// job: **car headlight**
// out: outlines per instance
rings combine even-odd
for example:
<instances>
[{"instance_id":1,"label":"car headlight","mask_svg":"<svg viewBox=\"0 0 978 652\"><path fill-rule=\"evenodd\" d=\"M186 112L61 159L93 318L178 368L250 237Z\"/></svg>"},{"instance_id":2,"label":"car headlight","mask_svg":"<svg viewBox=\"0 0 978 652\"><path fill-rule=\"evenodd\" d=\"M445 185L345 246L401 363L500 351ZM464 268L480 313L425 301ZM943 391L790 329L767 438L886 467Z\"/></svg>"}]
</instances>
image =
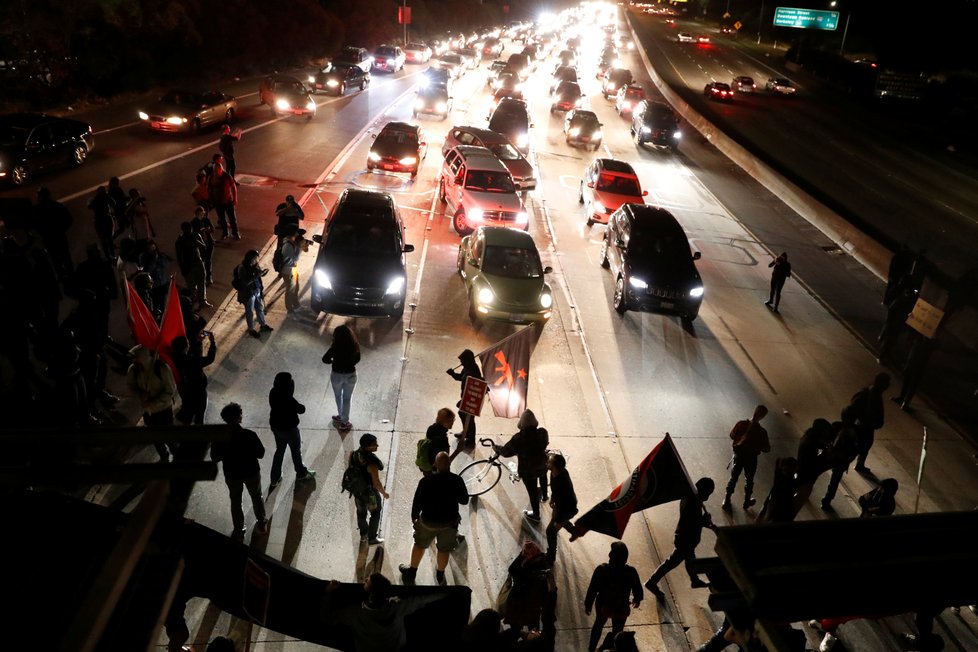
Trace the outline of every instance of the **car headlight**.
<instances>
[{"instance_id":1,"label":"car headlight","mask_svg":"<svg viewBox=\"0 0 978 652\"><path fill-rule=\"evenodd\" d=\"M682 136L682 132L678 130L672 134L673 138L679 140Z\"/></svg>"},{"instance_id":2,"label":"car headlight","mask_svg":"<svg viewBox=\"0 0 978 652\"><path fill-rule=\"evenodd\" d=\"M316 105L315 101L311 100L306 104L306 109L310 111L315 111L316 109Z\"/></svg>"},{"instance_id":3,"label":"car headlight","mask_svg":"<svg viewBox=\"0 0 978 652\"><path fill-rule=\"evenodd\" d=\"M147 120L149 119L149 115L143 111L139 111L138 113L138 117L142 120Z\"/></svg>"},{"instance_id":4,"label":"car headlight","mask_svg":"<svg viewBox=\"0 0 978 652\"><path fill-rule=\"evenodd\" d=\"M291 105L287 100L283 99L278 99L275 103L276 108L283 111L291 109Z\"/></svg>"},{"instance_id":5,"label":"car headlight","mask_svg":"<svg viewBox=\"0 0 978 652\"><path fill-rule=\"evenodd\" d=\"M441 101L437 103L435 107L437 112L443 112L447 111L447 103L442 101Z\"/></svg>"},{"instance_id":6,"label":"car headlight","mask_svg":"<svg viewBox=\"0 0 978 652\"><path fill-rule=\"evenodd\" d=\"M475 222L482 222L484 215L484 210L477 208L472 208L467 212L467 216L470 221Z\"/></svg>"},{"instance_id":7,"label":"car headlight","mask_svg":"<svg viewBox=\"0 0 978 652\"><path fill-rule=\"evenodd\" d=\"M704 290L705 289L701 286L693 288L689 291L689 296L696 298L703 296Z\"/></svg>"},{"instance_id":8,"label":"car headlight","mask_svg":"<svg viewBox=\"0 0 978 652\"><path fill-rule=\"evenodd\" d=\"M415 109L423 109L426 105L425 101L421 98L417 98L414 104Z\"/></svg>"},{"instance_id":9,"label":"car headlight","mask_svg":"<svg viewBox=\"0 0 978 652\"><path fill-rule=\"evenodd\" d=\"M632 109L631 108L631 103L626 101L622 103L622 108L628 110Z\"/></svg>"},{"instance_id":10,"label":"car headlight","mask_svg":"<svg viewBox=\"0 0 978 652\"><path fill-rule=\"evenodd\" d=\"M318 286L324 289L331 289L331 283L329 278L327 274L324 270L320 269L316 269L314 272L314 279Z\"/></svg>"},{"instance_id":11,"label":"car headlight","mask_svg":"<svg viewBox=\"0 0 978 652\"><path fill-rule=\"evenodd\" d=\"M648 283L640 279L633 277L629 278L629 284L633 287L637 289L645 289L648 287Z\"/></svg>"},{"instance_id":12,"label":"car headlight","mask_svg":"<svg viewBox=\"0 0 978 652\"><path fill-rule=\"evenodd\" d=\"M617 86L613 83L611 83L607 85L607 89L609 92L613 92L617 90Z\"/></svg>"},{"instance_id":13,"label":"car headlight","mask_svg":"<svg viewBox=\"0 0 978 652\"><path fill-rule=\"evenodd\" d=\"M372 161L379 161L381 160L381 156L375 152L371 150L368 154L368 159Z\"/></svg>"},{"instance_id":14,"label":"car headlight","mask_svg":"<svg viewBox=\"0 0 978 652\"><path fill-rule=\"evenodd\" d=\"M540 304L542 308L546 309L551 307L553 303L552 295L548 293L542 293L540 299Z\"/></svg>"},{"instance_id":15,"label":"car headlight","mask_svg":"<svg viewBox=\"0 0 978 652\"><path fill-rule=\"evenodd\" d=\"M478 299L479 303L485 304L492 303L494 299L494 295L491 289L487 287L484 287L479 290L478 295Z\"/></svg>"},{"instance_id":16,"label":"car headlight","mask_svg":"<svg viewBox=\"0 0 978 652\"><path fill-rule=\"evenodd\" d=\"M528 214L525 212L521 212L516 214L516 224L528 224Z\"/></svg>"},{"instance_id":17,"label":"car headlight","mask_svg":"<svg viewBox=\"0 0 978 652\"><path fill-rule=\"evenodd\" d=\"M307 77L307 82L311 84L314 84L316 80L317 79L313 76L311 75Z\"/></svg>"},{"instance_id":18,"label":"car headlight","mask_svg":"<svg viewBox=\"0 0 978 652\"><path fill-rule=\"evenodd\" d=\"M339 81L334 79L331 79L327 80L326 85L329 87L335 87L339 86Z\"/></svg>"},{"instance_id":19,"label":"car headlight","mask_svg":"<svg viewBox=\"0 0 978 652\"><path fill-rule=\"evenodd\" d=\"M166 123L174 125L180 125L186 123L188 119L176 116L172 116L167 118L166 119Z\"/></svg>"},{"instance_id":20,"label":"car headlight","mask_svg":"<svg viewBox=\"0 0 978 652\"><path fill-rule=\"evenodd\" d=\"M412 165L417 163L417 158L412 156L404 157L398 162L402 165Z\"/></svg>"},{"instance_id":21,"label":"car headlight","mask_svg":"<svg viewBox=\"0 0 978 652\"><path fill-rule=\"evenodd\" d=\"M592 138L596 139L600 139L604 136L603 135L601 130L598 130L593 133L592 134Z\"/></svg>"},{"instance_id":22,"label":"car headlight","mask_svg":"<svg viewBox=\"0 0 978 652\"><path fill-rule=\"evenodd\" d=\"M649 126L645 125L643 125L641 129L643 133L649 133L651 132L651 128Z\"/></svg>"},{"instance_id":23,"label":"car headlight","mask_svg":"<svg viewBox=\"0 0 978 652\"><path fill-rule=\"evenodd\" d=\"M517 147L526 147L528 144L528 135L524 133L517 136L516 141Z\"/></svg>"},{"instance_id":24,"label":"car headlight","mask_svg":"<svg viewBox=\"0 0 978 652\"><path fill-rule=\"evenodd\" d=\"M386 290L385 294L389 295L394 294L399 294L402 290L406 280L402 277L398 277L390 282Z\"/></svg>"},{"instance_id":25,"label":"car headlight","mask_svg":"<svg viewBox=\"0 0 978 652\"><path fill-rule=\"evenodd\" d=\"M576 127L569 129L569 135L573 137L577 137L580 133L580 128Z\"/></svg>"}]
</instances>

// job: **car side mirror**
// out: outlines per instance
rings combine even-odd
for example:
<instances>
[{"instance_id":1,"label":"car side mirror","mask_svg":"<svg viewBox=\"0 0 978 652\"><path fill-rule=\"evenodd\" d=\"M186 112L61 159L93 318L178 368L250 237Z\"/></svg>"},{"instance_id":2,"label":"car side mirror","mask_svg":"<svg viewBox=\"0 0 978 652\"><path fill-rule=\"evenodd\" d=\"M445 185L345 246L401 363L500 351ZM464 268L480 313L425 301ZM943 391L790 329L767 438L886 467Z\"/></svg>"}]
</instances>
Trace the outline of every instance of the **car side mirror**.
<instances>
[{"instance_id":1,"label":"car side mirror","mask_svg":"<svg viewBox=\"0 0 978 652\"><path fill-rule=\"evenodd\" d=\"M531 127L531 129L535 127L535 126L532 122L529 126L530 129Z\"/></svg>"},{"instance_id":2,"label":"car side mirror","mask_svg":"<svg viewBox=\"0 0 978 652\"><path fill-rule=\"evenodd\" d=\"M323 240L323 236L319 234L317 234L312 236L312 240L318 244L322 244Z\"/></svg>"},{"instance_id":3,"label":"car side mirror","mask_svg":"<svg viewBox=\"0 0 978 652\"><path fill-rule=\"evenodd\" d=\"M543 270L543 274L549 274L553 272L553 268L550 266L546 266Z\"/></svg>"},{"instance_id":4,"label":"car side mirror","mask_svg":"<svg viewBox=\"0 0 978 652\"><path fill-rule=\"evenodd\" d=\"M642 192L642 196L648 196L648 194L649 194L647 190L645 190Z\"/></svg>"},{"instance_id":5,"label":"car side mirror","mask_svg":"<svg viewBox=\"0 0 978 652\"><path fill-rule=\"evenodd\" d=\"M412 253L415 249L414 245L412 244L404 244L402 250L403 253Z\"/></svg>"},{"instance_id":6,"label":"car side mirror","mask_svg":"<svg viewBox=\"0 0 978 652\"><path fill-rule=\"evenodd\" d=\"M587 185L587 187L592 189L595 187L595 183L593 182L589 182L585 185Z\"/></svg>"},{"instance_id":7,"label":"car side mirror","mask_svg":"<svg viewBox=\"0 0 978 652\"><path fill-rule=\"evenodd\" d=\"M700 259L701 257L701 252L696 250L693 254L692 259L695 261Z\"/></svg>"}]
</instances>

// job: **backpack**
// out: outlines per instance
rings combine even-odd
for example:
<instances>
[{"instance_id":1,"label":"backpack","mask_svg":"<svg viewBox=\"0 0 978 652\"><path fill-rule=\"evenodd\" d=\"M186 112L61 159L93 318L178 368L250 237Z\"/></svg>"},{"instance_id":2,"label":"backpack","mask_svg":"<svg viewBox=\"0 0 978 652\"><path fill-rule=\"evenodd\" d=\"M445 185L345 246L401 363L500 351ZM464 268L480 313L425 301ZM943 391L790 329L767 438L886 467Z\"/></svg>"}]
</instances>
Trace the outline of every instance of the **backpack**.
<instances>
[{"instance_id":1,"label":"backpack","mask_svg":"<svg viewBox=\"0 0 978 652\"><path fill-rule=\"evenodd\" d=\"M364 494L366 486L365 469L361 463L354 461L357 454L355 450L350 456L348 465L341 479L341 494L348 491L352 497Z\"/></svg>"},{"instance_id":2,"label":"backpack","mask_svg":"<svg viewBox=\"0 0 978 652\"><path fill-rule=\"evenodd\" d=\"M244 285L240 276L240 265L234 268L231 283L231 287L240 293L244 291Z\"/></svg>"},{"instance_id":3,"label":"backpack","mask_svg":"<svg viewBox=\"0 0 978 652\"><path fill-rule=\"evenodd\" d=\"M433 470L433 467L430 461L429 453L431 441L427 437L417 440L416 466L423 472L429 472Z\"/></svg>"},{"instance_id":4,"label":"backpack","mask_svg":"<svg viewBox=\"0 0 978 652\"><path fill-rule=\"evenodd\" d=\"M281 272L284 260L284 256L282 251L282 247L280 246L274 252L272 260L272 264L273 270L277 273Z\"/></svg>"}]
</instances>

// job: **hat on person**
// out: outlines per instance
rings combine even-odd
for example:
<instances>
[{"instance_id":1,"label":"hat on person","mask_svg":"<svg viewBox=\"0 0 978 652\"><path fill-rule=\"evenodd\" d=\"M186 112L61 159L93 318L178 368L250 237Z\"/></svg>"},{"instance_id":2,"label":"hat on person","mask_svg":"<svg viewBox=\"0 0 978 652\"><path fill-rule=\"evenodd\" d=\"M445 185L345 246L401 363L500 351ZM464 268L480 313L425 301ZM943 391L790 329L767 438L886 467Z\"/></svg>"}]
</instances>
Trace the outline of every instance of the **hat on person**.
<instances>
[{"instance_id":1,"label":"hat on person","mask_svg":"<svg viewBox=\"0 0 978 652\"><path fill-rule=\"evenodd\" d=\"M364 433L360 438L359 442L361 447L364 447L376 444L379 442L376 436L370 433Z\"/></svg>"}]
</instances>

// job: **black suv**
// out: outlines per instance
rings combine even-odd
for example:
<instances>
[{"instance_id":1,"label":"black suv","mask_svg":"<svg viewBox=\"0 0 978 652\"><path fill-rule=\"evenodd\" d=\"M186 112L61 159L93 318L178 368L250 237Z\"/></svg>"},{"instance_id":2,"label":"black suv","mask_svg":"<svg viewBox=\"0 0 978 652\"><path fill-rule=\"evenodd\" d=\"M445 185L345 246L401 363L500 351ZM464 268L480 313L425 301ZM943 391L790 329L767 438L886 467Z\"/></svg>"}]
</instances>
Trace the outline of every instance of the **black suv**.
<instances>
[{"instance_id":1,"label":"black suv","mask_svg":"<svg viewBox=\"0 0 978 652\"><path fill-rule=\"evenodd\" d=\"M376 168L394 172L408 172L413 179L418 172L427 152L427 144L423 130L420 126L408 123L394 121L386 124L376 138L368 153L367 170L371 171Z\"/></svg>"},{"instance_id":2,"label":"black suv","mask_svg":"<svg viewBox=\"0 0 978 652\"><path fill-rule=\"evenodd\" d=\"M389 316L400 319L404 312L406 289L405 254L414 251L413 245L404 243L404 227L393 198L388 193L346 188L331 210L322 235L313 237L321 245L314 269L311 304L314 313L324 312L355 316Z\"/></svg>"},{"instance_id":3,"label":"black suv","mask_svg":"<svg viewBox=\"0 0 978 652\"><path fill-rule=\"evenodd\" d=\"M687 236L673 215L664 209L648 205L628 203L623 205L611 215L601 248L600 265L611 269L615 282L613 307L620 314L633 310L678 314L687 323L697 318L703 296L704 288L693 261L700 259L700 252L691 253Z\"/></svg>"},{"instance_id":4,"label":"black suv","mask_svg":"<svg viewBox=\"0 0 978 652\"><path fill-rule=\"evenodd\" d=\"M637 146L649 143L657 147L668 148L674 151L677 150L682 133L678 126L678 121L671 107L663 103L649 100L642 100L633 111L630 132Z\"/></svg>"},{"instance_id":5,"label":"black suv","mask_svg":"<svg viewBox=\"0 0 978 652\"><path fill-rule=\"evenodd\" d=\"M7 180L18 186L26 184L34 174L51 168L83 164L94 145L91 126L82 122L39 114L11 114L0 117L0 181Z\"/></svg>"}]
</instances>

